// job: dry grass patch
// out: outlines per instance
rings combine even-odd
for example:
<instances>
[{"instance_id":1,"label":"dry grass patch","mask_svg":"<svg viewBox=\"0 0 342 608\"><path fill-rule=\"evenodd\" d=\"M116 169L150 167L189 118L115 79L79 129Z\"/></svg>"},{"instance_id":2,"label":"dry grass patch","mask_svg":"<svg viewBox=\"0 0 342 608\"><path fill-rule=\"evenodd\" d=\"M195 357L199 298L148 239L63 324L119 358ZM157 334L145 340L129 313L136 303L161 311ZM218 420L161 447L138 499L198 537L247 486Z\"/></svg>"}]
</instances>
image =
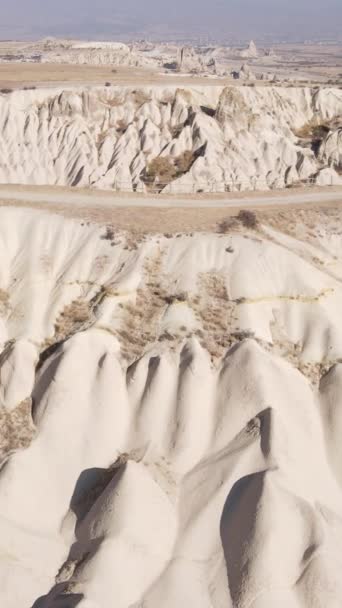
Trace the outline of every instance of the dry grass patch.
<instances>
[{"instance_id":1,"label":"dry grass patch","mask_svg":"<svg viewBox=\"0 0 342 608\"><path fill-rule=\"evenodd\" d=\"M173 160L170 156L158 156L152 160L142 174L141 177L146 186L152 188L156 188L160 191L175 179L187 173L190 169L196 159L195 153L189 150L187 150Z\"/></svg>"},{"instance_id":2,"label":"dry grass patch","mask_svg":"<svg viewBox=\"0 0 342 608\"><path fill-rule=\"evenodd\" d=\"M146 260L144 269L145 281L145 285L137 290L136 299L134 303L131 302L123 305L123 315L120 329L117 332L118 337L121 344L121 351L124 359L129 365L136 360L143 354L148 346L156 342L158 337L158 323L163 312L168 305L167 300L168 294L162 285L161 268L162 256L159 252L155 257Z\"/></svg>"},{"instance_id":3,"label":"dry grass patch","mask_svg":"<svg viewBox=\"0 0 342 608\"><path fill-rule=\"evenodd\" d=\"M35 432L35 428L32 421L31 411L32 403L31 398L28 398L23 401L14 409L10 411L2 407L0 409L0 463L4 461L8 455L14 451L28 447L33 439Z\"/></svg>"},{"instance_id":4,"label":"dry grass patch","mask_svg":"<svg viewBox=\"0 0 342 608\"><path fill-rule=\"evenodd\" d=\"M294 130L294 134L301 139L308 139L312 140L319 139L323 139L330 129L328 121L318 122L317 119L312 119L304 125L298 129Z\"/></svg>"},{"instance_id":5,"label":"dry grass patch","mask_svg":"<svg viewBox=\"0 0 342 608\"><path fill-rule=\"evenodd\" d=\"M231 233L229 232L235 231L240 228L239 227L239 223L236 217L231 217L221 220L218 224L216 230L217 233L222 234Z\"/></svg>"},{"instance_id":6,"label":"dry grass patch","mask_svg":"<svg viewBox=\"0 0 342 608\"><path fill-rule=\"evenodd\" d=\"M174 163L176 169L177 177L188 172L190 169L196 158L194 152L190 150L186 150L179 156L175 158Z\"/></svg>"},{"instance_id":7,"label":"dry grass patch","mask_svg":"<svg viewBox=\"0 0 342 608\"><path fill-rule=\"evenodd\" d=\"M235 310L236 312L236 303L230 300L227 290L224 276L218 273L204 273L199 276L199 294L190 300L190 304L201 326L201 328L196 332L201 344L210 354L213 361L220 359L234 341L232 334L233 328L236 321Z\"/></svg>"},{"instance_id":8,"label":"dry grass patch","mask_svg":"<svg viewBox=\"0 0 342 608\"><path fill-rule=\"evenodd\" d=\"M4 316L9 312L10 308L10 297L8 292L7 291L0 288L0 316Z\"/></svg>"},{"instance_id":9,"label":"dry grass patch","mask_svg":"<svg viewBox=\"0 0 342 608\"><path fill-rule=\"evenodd\" d=\"M150 162L146 169L142 175L142 180L146 185L148 187L152 188L157 186L160 191L171 182L175 177L177 172L175 167L170 157L166 157L158 156Z\"/></svg>"},{"instance_id":10,"label":"dry grass patch","mask_svg":"<svg viewBox=\"0 0 342 608\"><path fill-rule=\"evenodd\" d=\"M237 218L245 228L253 229L257 228L259 223L257 217L255 213L249 210L241 210L237 216Z\"/></svg>"},{"instance_id":11,"label":"dry grass patch","mask_svg":"<svg viewBox=\"0 0 342 608\"><path fill-rule=\"evenodd\" d=\"M70 304L64 308L57 319L55 325L55 333L53 342L60 342L72 334L81 329L83 325L90 322L92 318L92 311L88 301L81 299L75 300Z\"/></svg>"},{"instance_id":12,"label":"dry grass patch","mask_svg":"<svg viewBox=\"0 0 342 608\"><path fill-rule=\"evenodd\" d=\"M116 333L121 344L121 351L123 358L129 366L144 354L148 348L157 343L167 342L169 348L173 349L186 338L196 335L204 349L208 351L213 362L217 362L233 344L253 336L248 332L239 332L237 326L237 304L229 298L225 282L225 277L218 273L205 273L199 276L198 294L192 295L181 292L173 294L168 291L161 270L161 255L147 261L145 268L146 284L137 293L136 302L122 305L123 311L121 327ZM179 302L187 302L189 306L194 312L199 326L198 330L192 330L183 325L176 332L169 331L159 332L160 321L167 307Z\"/></svg>"},{"instance_id":13,"label":"dry grass patch","mask_svg":"<svg viewBox=\"0 0 342 608\"><path fill-rule=\"evenodd\" d=\"M230 232L239 230L242 226L249 229L254 230L259 227L259 221L257 215L252 211L246 209L239 212L237 216L231 217L226 218L220 221L217 225L216 232L221 234L225 234Z\"/></svg>"}]
</instances>

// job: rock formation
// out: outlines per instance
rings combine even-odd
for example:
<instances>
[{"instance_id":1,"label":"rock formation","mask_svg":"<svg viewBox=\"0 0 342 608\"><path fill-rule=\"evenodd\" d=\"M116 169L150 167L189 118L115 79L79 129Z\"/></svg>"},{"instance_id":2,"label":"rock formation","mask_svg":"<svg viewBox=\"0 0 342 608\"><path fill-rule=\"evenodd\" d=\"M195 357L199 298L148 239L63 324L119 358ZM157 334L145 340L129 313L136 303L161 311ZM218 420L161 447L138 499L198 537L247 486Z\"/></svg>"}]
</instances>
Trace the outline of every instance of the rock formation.
<instances>
[{"instance_id":1,"label":"rock formation","mask_svg":"<svg viewBox=\"0 0 342 608\"><path fill-rule=\"evenodd\" d=\"M2 464L0 475L0 604L2 608L139 608L170 608L222 606L226 608L337 607L342 603L341 560L342 518L341 418L342 361L342 252L340 216L295 214L277 228L244 214L219 227L220 233L135 236L107 227L13 206L0 208L0 410L1 414L0 441Z\"/></svg>"},{"instance_id":2,"label":"rock formation","mask_svg":"<svg viewBox=\"0 0 342 608\"><path fill-rule=\"evenodd\" d=\"M9 183L64 185L142 191L152 187L180 192L240 190L276 188L307 180L314 181L321 170L327 168L336 173L334 178L338 183L341 152L340 130L336 130L334 121L342 113L342 90L326 89L232 86L228 87L197 87L185 89L153 87L137 89L125 87L100 87L93 89L21 91L0 95L0 183ZM314 134L304 137L296 135L314 120L324 126L322 138L317 141Z\"/></svg>"},{"instance_id":3,"label":"rock formation","mask_svg":"<svg viewBox=\"0 0 342 608\"><path fill-rule=\"evenodd\" d=\"M254 42L255 41L250 41L248 48L242 51L241 52L241 57L245 58L249 58L254 59L252 58L257 58L259 55L257 48Z\"/></svg>"},{"instance_id":4,"label":"rock formation","mask_svg":"<svg viewBox=\"0 0 342 608\"><path fill-rule=\"evenodd\" d=\"M245 65L244 63L239 71L234 71L230 74L232 75L234 79L241 80L247 80L249 81L256 80L256 76L249 66L245 62Z\"/></svg>"},{"instance_id":5,"label":"rock formation","mask_svg":"<svg viewBox=\"0 0 342 608\"><path fill-rule=\"evenodd\" d=\"M186 73L200 73L203 71L204 65L202 60L193 47L183 47L179 49L177 61L178 67L178 71Z\"/></svg>"}]
</instances>

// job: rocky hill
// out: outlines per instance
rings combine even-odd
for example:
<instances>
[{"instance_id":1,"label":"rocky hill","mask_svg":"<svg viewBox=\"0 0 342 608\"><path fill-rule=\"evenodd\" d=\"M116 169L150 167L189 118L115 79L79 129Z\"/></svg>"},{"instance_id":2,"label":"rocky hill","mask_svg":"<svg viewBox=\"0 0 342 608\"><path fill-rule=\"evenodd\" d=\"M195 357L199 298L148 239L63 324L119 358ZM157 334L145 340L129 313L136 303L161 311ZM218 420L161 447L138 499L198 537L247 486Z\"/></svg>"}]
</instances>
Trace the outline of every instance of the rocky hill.
<instances>
[{"instance_id":1,"label":"rocky hill","mask_svg":"<svg viewBox=\"0 0 342 608\"><path fill-rule=\"evenodd\" d=\"M340 384L342 353L341 305L342 249L340 213L281 215L273 222L264 222L246 211L218 225L216 233L135 235L115 230L115 224L104 226L42 212L2 207L0 211L0 429L2 464L0 474L0 605L4 608L76 608L178 608L182 606L240 608L340 606L342 597L341 575L342 499Z\"/></svg>"},{"instance_id":2,"label":"rocky hill","mask_svg":"<svg viewBox=\"0 0 342 608\"><path fill-rule=\"evenodd\" d=\"M148 88L106 87L58 90L44 89L0 94L0 183L9 183L62 185L144 191L204 192L278 188L309 181L320 184L341 184L341 135L342 91L338 89L323 89L245 86L182 88L157 86Z\"/></svg>"}]
</instances>

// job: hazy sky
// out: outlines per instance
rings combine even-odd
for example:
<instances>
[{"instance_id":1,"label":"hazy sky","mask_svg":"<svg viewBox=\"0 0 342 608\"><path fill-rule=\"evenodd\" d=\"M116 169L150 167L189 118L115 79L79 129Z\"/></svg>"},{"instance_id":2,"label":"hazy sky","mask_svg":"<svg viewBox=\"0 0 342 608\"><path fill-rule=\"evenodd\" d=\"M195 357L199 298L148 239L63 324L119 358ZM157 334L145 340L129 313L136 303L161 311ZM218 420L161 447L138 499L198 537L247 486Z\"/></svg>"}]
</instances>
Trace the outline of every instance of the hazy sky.
<instances>
[{"instance_id":1,"label":"hazy sky","mask_svg":"<svg viewBox=\"0 0 342 608\"><path fill-rule=\"evenodd\" d=\"M253 36L257 38L265 34L306 38L320 35L324 37L331 33L337 35L342 31L342 0L100 0L0 0L0 38L10 37L21 32L34 35L80 35L102 37L127 31L137 33L147 28L154 32L158 31L158 26L164 31L168 29L204 33L233 34L243 37Z\"/></svg>"}]
</instances>

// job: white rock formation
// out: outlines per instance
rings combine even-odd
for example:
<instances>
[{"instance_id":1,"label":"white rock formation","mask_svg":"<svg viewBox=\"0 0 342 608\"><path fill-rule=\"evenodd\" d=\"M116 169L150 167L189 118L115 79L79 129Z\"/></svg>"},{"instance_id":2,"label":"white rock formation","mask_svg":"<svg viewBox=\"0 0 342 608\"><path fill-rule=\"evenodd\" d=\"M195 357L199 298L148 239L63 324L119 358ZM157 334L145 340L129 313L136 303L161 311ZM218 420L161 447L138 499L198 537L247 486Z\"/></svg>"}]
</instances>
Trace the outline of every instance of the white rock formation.
<instances>
[{"instance_id":1,"label":"white rock formation","mask_svg":"<svg viewBox=\"0 0 342 608\"><path fill-rule=\"evenodd\" d=\"M66 185L128 190L145 190L146 172L152 160L159 156L167 157L172 167L185 152L190 154L191 162L181 170L175 170L171 183L161 181L167 189L181 192L238 190L283 187L306 177L312 179L323 169L337 163L341 153L340 130L328 137L316 154L308 146L308 142L297 138L294 132L313 120L326 124L342 114L342 91L338 89L323 89L268 87L209 87L181 89L174 87L149 87L141 90L124 87L101 87L90 89L18 91L8 95L0 95L0 183Z\"/></svg>"},{"instance_id":2,"label":"white rock formation","mask_svg":"<svg viewBox=\"0 0 342 608\"><path fill-rule=\"evenodd\" d=\"M242 65L240 70L238 71L233 71L232 74L235 79L252 81L256 80L256 76L249 66L246 63Z\"/></svg>"},{"instance_id":3,"label":"white rock formation","mask_svg":"<svg viewBox=\"0 0 342 608\"><path fill-rule=\"evenodd\" d=\"M265 226L257 233L246 228L227 234L198 234L167 238L157 235L130 247L131 235L111 234L108 230L50 214L2 207L0 211L0 286L2 295L0 376L2 412L14 417L25 397L32 400L36 436L24 450L16 450L0 472L0 604L2 608L33 606L37 608L138 608L221 607L230 608L288 608L337 607L341 605L342 476L341 455L342 323L342 242L339 225L325 216L317 226L314 243L306 241L302 224L300 240ZM14 446L23 423L18 413L10 440Z\"/></svg>"},{"instance_id":4,"label":"white rock formation","mask_svg":"<svg viewBox=\"0 0 342 608\"><path fill-rule=\"evenodd\" d=\"M142 62L138 56L131 52L129 48L124 45L124 47L115 49L84 47L67 50L62 54L56 51L52 51L43 55L41 59L41 63L55 63L83 65L108 65L133 67L138 66L147 67L148 63L147 61Z\"/></svg>"},{"instance_id":5,"label":"white rock formation","mask_svg":"<svg viewBox=\"0 0 342 608\"><path fill-rule=\"evenodd\" d=\"M204 70L204 63L202 59L196 52L194 48L190 46L180 48L178 53L177 62L179 71L185 73L202 73Z\"/></svg>"},{"instance_id":6,"label":"white rock formation","mask_svg":"<svg viewBox=\"0 0 342 608\"><path fill-rule=\"evenodd\" d=\"M332 168L326 168L320 170L316 178L315 183L320 186L331 186L342 185L342 176L338 175L338 173Z\"/></svg>"},{"instance_id":7,"label":"white rock formation","mask_svg":"<svg viewBox=\"0 0 342 608\"><path fill-rule=\"evenodd\" d=\"M257 58L259 55L257 48L253 40L251 41L250 42L248 48L242 51L241 50L240 56L243 58Z\"/></svg>"},{"instance_id":8,"label":"white rock formation","mask_svg":"<svg viewBox=\"0 0 342 608\"><path fill-rule=\"evenodd\" d=\"M337 129L332 129L324 139L320 147L319 153L319 157L323 163L342 169L342 127L335 128Z\"/></svg>"},{"instance_id":9,"label":"white rock formation","mask_svg":"<svg viewBox=\"0 0 342 608\"><path fill-rule=\"evenodd\" d=\"M102 41L82 41L84 42L79 41L79 42L72 43L70 48L79 50L82 49L103 50L122 51L128 53L130 49L128 45L118 42L106 41L108 42Z\"/></svg>"}]
</instances>

